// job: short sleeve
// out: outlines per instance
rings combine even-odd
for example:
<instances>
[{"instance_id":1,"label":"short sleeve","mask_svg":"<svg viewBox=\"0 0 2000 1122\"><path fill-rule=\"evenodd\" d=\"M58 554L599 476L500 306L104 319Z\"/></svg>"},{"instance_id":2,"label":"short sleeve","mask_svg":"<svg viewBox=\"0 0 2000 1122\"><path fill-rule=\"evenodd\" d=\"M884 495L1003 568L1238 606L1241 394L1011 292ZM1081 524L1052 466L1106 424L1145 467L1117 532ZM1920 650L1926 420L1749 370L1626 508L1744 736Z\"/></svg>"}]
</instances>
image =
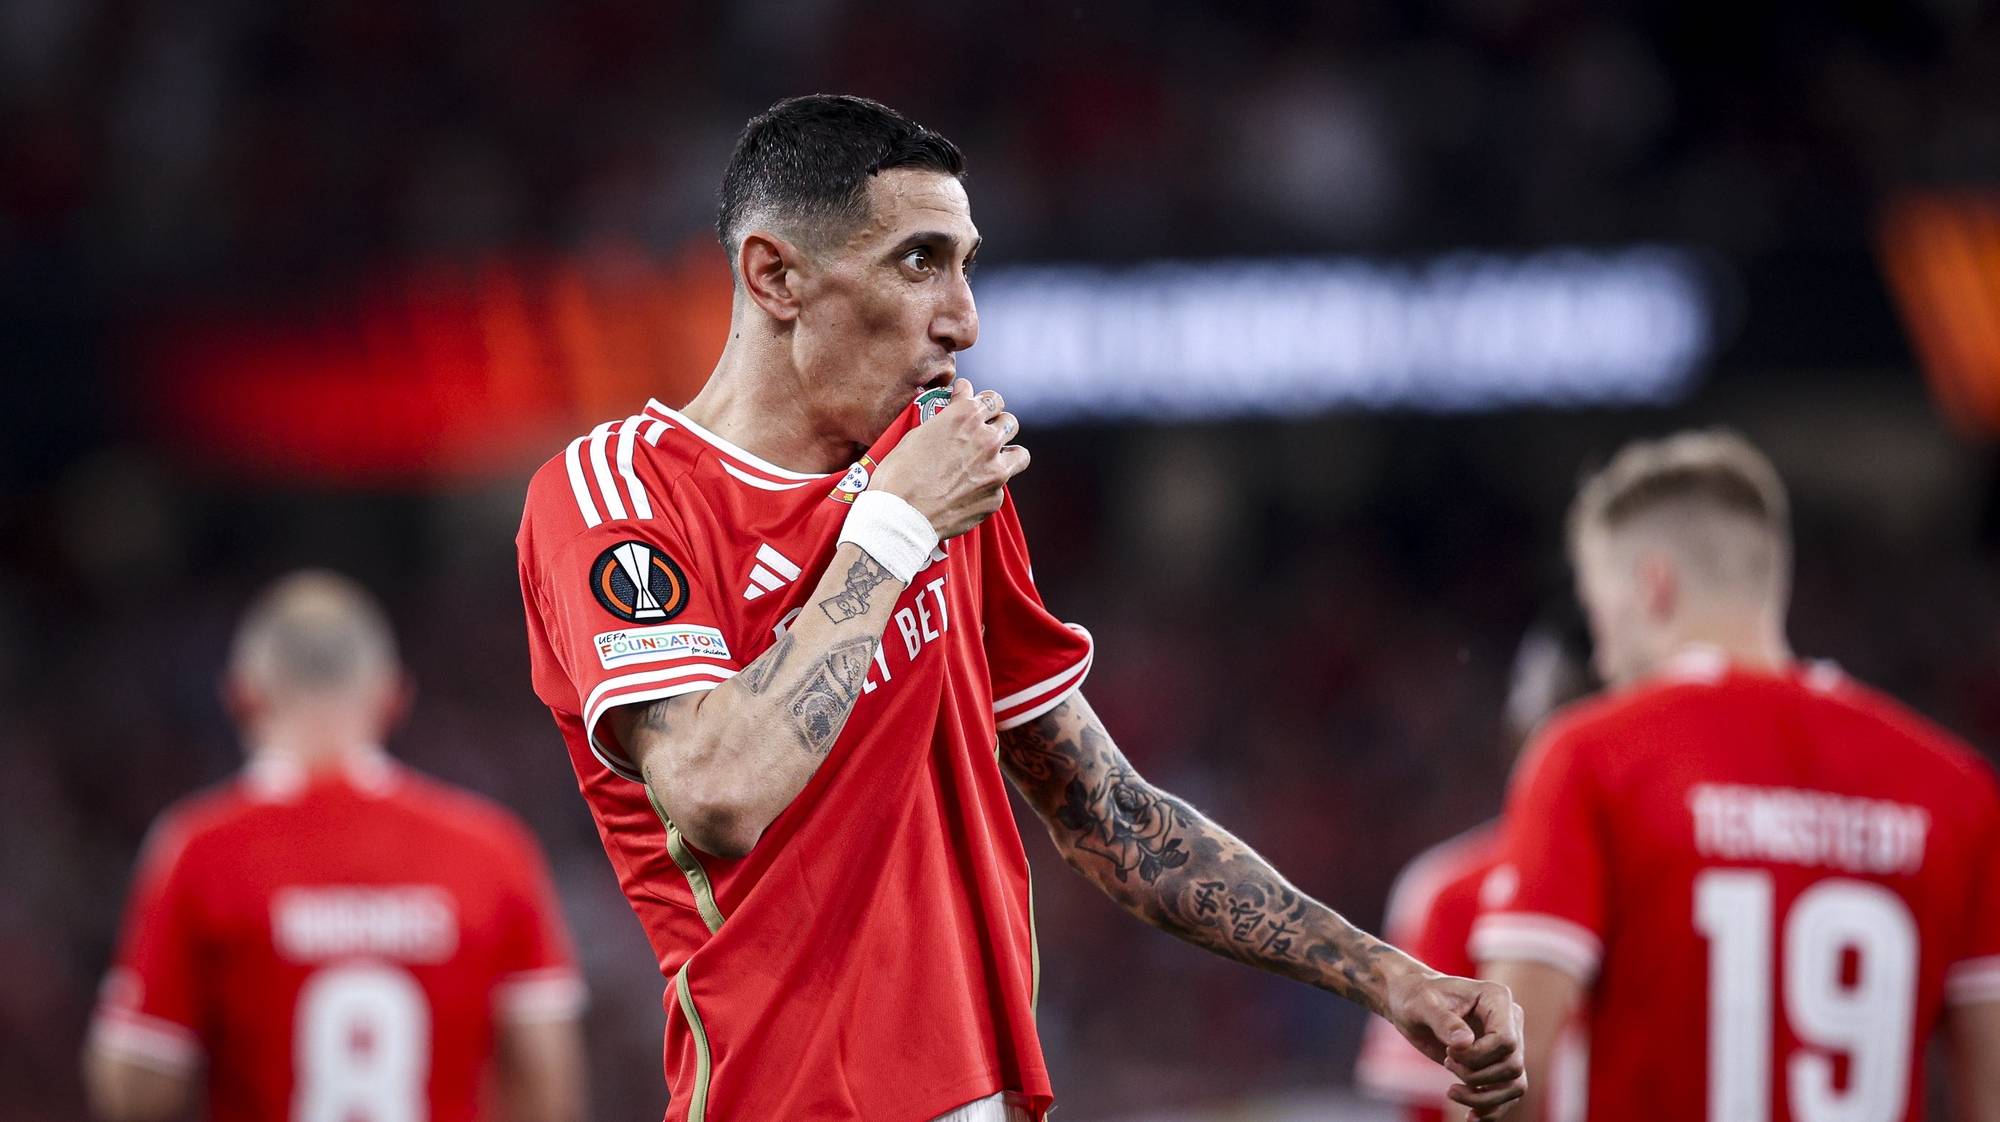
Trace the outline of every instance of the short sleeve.
<instances>
[{"instance_id":1,"label":"short sleeve","mask_svg":"<svg viewBox=\"0 0 2000 1122\"><path fill-rule=\"evenodd\" d=\"M1969 893L1970 929L1959 953L1945 970L1945 1001L1952 1006L2000 1002L2000 794L1995 794L1991 771L1985 773L1987 795L1981 842L1969 848L1974 862Z\"/></svg>"},{"instance_id":2,"label":"short sleeve","mask_svg":"<svg viewBox=\"0 0 2000 1122\"><path fill-rule=\"evenodd\" d=\"M1473 926L1471 948L1478 962L1531 961L1553 966L1588 984L1594 977L1602 955L1607 893L1597 789L1577 737L1558 727L1531 746L1509 795L1502 826L1501 858L1481 894L1486 909Z\"/></svg>"},{"instance_id":3,"label":"short sleeve","mask_svg":"<svg viewBox=\"0 0 2000 1122\"><path fill-rule=\"evenodd\" d=\"M1076 691L1089 671L1093 651L1092 639L1084 628L1058 620L1044 605L1035 586L1026 542L1010 492L982 533L984 643L990 669L996 727L1011 729L1047 712Z\"/></svg>"},{"instance_id":4,"label":"short sleeve","mask_svg":"<svg viewBox=\"0 0 2000 1122\"><path fill-rule=\"evenodd\" d=\"M512 843L515 854L510 860L515 874L503 904L501 942L493 998L496 1017L517 1023L574 1019L586 1005L586 988L574 958L573 945L543 853L523 828Z\"/></svg>"},{"instance_id":5,"label":"short sleeve","mask_svg":"<svg viewBox=\"0 0 2000 1122\"><path fill-rule=\"evenodd\" d=\"M203 1055L201 1036L205 1008L199 904L185 853L184 830L170 817L157 825L142 854L128 906L115 962L102 983L92 1029L93 1047L122 1059L175 1075L189 1070Z\"/></svg>"},{"instance_id":6,"label":"short sleeve","mask_svg":"<svg viewBox=\"0 0 2000 1122\"><path fill-rule=\"evenodd\" d=\"M527 598L530 611L542 617L530 626L567 685L549 704L578 714L597 757L620 776L640 782L639 771L601 722L612 708L716 688L742 668L725 635L718 579L701 568L695 544L678 524L664 517L606 521L570 538L539 559L523 581L535 585Z\"/></svg>"}]
</instances>

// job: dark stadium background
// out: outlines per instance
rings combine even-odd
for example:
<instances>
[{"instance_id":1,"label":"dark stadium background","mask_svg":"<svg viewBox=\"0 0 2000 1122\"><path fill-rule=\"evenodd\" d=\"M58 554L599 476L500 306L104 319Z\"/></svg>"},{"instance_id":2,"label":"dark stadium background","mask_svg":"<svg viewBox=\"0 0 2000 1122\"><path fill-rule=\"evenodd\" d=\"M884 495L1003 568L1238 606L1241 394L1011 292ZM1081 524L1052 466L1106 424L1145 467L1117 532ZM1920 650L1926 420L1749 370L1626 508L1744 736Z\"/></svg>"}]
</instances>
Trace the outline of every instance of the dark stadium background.
<instances>
[{"instance_id":1,"label":"dark stadium background","mask_svg":"<svg viewBox=\"0 0 2000 1122\"><path fill-rule=\"evenodd\" d=\"M934 3L288 3L8 0L0 26L0 668L0 1114L29 1121L80 1117L74 1060L138 844L156 811L237 763L214 683L233 615L260 582L294 565L333 565L363 578L392 604L422 696L395 752L520 810L550 848L595 993L589 1028L597 1118L659 1116L659 980L604 861L550 720L529 692L511 544L525 474L563 438L656 392L678 405L713 358L722 260L709 239L713 183L740 122L783 94L833 89L877 96L953 136L967 152L988 270L1038 263L1332 257L1393 269L1458 253L1665 246L1692 256L1713 330L1682 387L1644 406L1584 394L1482 410L1416 396L1376 408L1243 402L1248 414L1161 423L1128 415L1057 425L1021 408L1036 462L1017 489L1046 598L1100 642L1088 692L1139 767L1243 833L1311 892L1373 925L1395 870L1420 849L1494 812L1505 775L1498 715L1512 644L1542 604L1565 593L1559 517L1579 470L1629 436L1691 423L1735 425L1769 448L1794 487L1801 531L1795 643L1897 693L1988 749L2000 744L2000 623L1992 427L2000 358L2000 44L2000 6L1987 0L1769 5L1491 0L1352 4L1028 3L982 13ZM1219 1117L1313 1117L1341 1109L1361 1015L1329 997L1205 957L1129 920L1068 875L1030 822L1045 970L1040 1016L1066 1118Z\"/></svg>"}]
</instances>

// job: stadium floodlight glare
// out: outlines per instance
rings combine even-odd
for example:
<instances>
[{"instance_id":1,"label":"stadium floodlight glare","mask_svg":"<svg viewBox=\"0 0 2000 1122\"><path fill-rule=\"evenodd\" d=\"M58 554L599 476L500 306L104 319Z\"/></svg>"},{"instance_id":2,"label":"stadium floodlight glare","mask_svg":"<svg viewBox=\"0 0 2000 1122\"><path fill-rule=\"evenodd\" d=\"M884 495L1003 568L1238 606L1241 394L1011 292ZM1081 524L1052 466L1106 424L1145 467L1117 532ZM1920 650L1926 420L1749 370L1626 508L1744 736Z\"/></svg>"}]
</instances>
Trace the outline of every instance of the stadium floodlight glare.
<instances>
[{"instance_id":1,"label":"stadium floodlight glare","mask_svg":"<svg viewBox=\"0 0 2000 1122\"><path fill-rule=\"evenodd\" d=\"M1464 252L1413 263L1331 258L1161 262L1125 267L1050 264L989 268L976 283L983 335L962 362L968 377L1006 392L1010 406L1041 421L1144 418L1179 420L1313 412L1341 408L1473 411L1508 407L1670 403L1684 396L1716 346L1719 317L1706 263L1690 251L1645 245L1611 250L1557 249L1519 255Z\"/></svg>"}]
</instances>

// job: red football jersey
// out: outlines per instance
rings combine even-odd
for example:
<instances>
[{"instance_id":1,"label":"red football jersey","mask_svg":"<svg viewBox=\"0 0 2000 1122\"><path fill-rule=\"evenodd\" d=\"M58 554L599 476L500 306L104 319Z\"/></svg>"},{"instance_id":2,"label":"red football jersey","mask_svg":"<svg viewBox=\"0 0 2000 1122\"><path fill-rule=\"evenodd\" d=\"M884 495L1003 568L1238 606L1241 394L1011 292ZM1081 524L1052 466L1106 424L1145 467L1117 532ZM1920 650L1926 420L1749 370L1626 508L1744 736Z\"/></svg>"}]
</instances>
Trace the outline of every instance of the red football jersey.
<instances>
[{"instance_id":1,"label":"red football jersey","mask_svg":"<svg viewBox=\"0 0 2000 1122\"><path fill-rule=\"evenodd\" d=\"M1924 1050L1947 1002L2000 1001L2000 791L1990 768L1950 736L1821 664L1764 675L1730 667L1713 651L1697 649L1649 683L1576 707L1552 724L1529 751L1511 790L1491 910L1475 923L1474 952L1480 960L1540 961L1590 983L1590 1117L1887 1122L1921 1117Z\"/></svg>"},{"instance_id":2,"label":"red football jersey","mask_svg":"<svg viewBox=\"0 0 2000 1122\"><path fill-rule=\"evenodd\" d=\"M1384 938L1437 971L1462 976L1477 976L1477 963L1472 957L1470 937L1489 875L1501 859L1498 822L1488 822L1430 848L1413 859L1396 880L1391 892L1385 922ZM1445 1092L1457 1081L1448 1071L1422 1054L1384 1019L1370 1018L1357 1062L1356 1083L1374 1096L1402 1104L1407 1122L1446 1122ZM1547 1079L1546 1117L1562 1122L1582 1119L1582 1036L1573 1030L1560 1038L1549 1073L1535 1073L1538 1080ZM1460 1109L1450 1115L1454 1120L1464 1115Z\"/></svg>"},{"instance_id":3,"label":"red football jersey","mask_svg":"<svg viewBox=\"0 0 2000 1122\"><path fill-rule=\"evenodd\" d=\"M205 1058L209 1113L218 1122L444 1122L482 1117L482 1084L493 1049L496 1019L576 1016L584 997L541 854L525 828L499 807L374 756L314 775L269 759L258 760L235 783L176 805L156 824L140 862L118 957L104 984L93 1030L98 1045L129 1059L179 1073Z\"/></svg>"},{"instance_id":4,"label":"red football jersey","mask_svg":"<svg viewBox=\"0 0 2000 1122\"><path fill-rule=\"evenodd\" d=\"M780 469L652 401L643 412L581 436L534 477L518 541L535 687L553 713L621 884L669 979L665 1057L673 1118L925 1120L1000 1090L1024 1095L1037 1117L1053 1101L1032 1017L1037 974L1027 864L996 755L996 731L1046 712L1078 687L1090 664L1090 638L1046 612L1030 578L1027 550L1011 500L976 530L943 543L901 596L850 718L813 778L742 859L700 853L657 814L603 716L612 707L717 687L775 642L821 578L854 495L866 487L871 469L923 415L915 402L848 472L817 476Z\"/></svg>"}]
</instances>

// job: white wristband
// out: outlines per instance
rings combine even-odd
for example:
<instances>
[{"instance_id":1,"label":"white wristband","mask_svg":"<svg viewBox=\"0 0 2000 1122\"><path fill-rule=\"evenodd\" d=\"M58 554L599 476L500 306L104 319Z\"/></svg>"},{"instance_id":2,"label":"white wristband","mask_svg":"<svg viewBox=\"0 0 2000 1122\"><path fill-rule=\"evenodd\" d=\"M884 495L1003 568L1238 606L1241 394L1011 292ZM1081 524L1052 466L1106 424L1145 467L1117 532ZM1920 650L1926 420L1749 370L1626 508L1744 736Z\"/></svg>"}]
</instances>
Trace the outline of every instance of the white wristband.
<instances>
[{"instance_id":1,"label":"white wristband","mask_svg":"<svg viewBox=\"0 0 2000 1122\"><path fill-rule=\"evenodd\" d=\"M866 490L856 496L837 540L839 544L853 542L903 583L907 585L928 561L939 540L939 536L926 517L900 497L886 492Z\"/></svg>"}]
</instances>

